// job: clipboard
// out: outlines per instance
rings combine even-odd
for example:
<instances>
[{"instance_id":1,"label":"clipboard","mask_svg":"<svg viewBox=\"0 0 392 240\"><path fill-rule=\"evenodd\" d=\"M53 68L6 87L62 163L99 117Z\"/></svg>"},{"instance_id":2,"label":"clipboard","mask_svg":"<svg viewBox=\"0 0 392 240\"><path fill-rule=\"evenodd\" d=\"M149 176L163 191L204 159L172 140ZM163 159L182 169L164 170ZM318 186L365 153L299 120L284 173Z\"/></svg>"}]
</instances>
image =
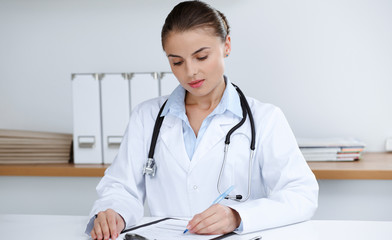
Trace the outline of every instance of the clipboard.
<instances>
[{"instance_id":1,"label":"clipboard","mask_svg":"<svg viewBox=\"0 0 392 240\"><path fill-rule=\"evenodd\" d=\"M160 219L143 224L127 229L124 229L121 233L121 234L129 232L145 227L160 223L161 222L169 220L179 220L181 219L173 218L167 217L169 218L166 218ZM226 238L230 236L235 235L235 233L234 232L230 232L217 237L211 238L208 240L217 240Z\"/></svg>"}]
</instances>

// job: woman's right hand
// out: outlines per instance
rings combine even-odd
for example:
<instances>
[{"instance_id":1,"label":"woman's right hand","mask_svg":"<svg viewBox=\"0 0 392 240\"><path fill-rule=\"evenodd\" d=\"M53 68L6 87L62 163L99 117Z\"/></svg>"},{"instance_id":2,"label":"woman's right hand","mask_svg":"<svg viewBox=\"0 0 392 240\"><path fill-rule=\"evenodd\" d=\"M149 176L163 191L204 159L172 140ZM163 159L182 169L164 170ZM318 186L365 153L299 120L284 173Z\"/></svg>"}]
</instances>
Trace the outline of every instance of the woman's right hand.
<instances>
[{"instance_id":1,"label":"woman's right hand","mask_svg":"<svg viewBox=\"0 0 392 240\"><path fill-rule=\"evenodd\" d=\"M111 209L107 209L106 211L102 211L98 213L96 218L94 221L94 226L91 232L90 232L92 239L102 240L115 239L119 236L120 232L125 228L125 222L121 215Z\"/></svg>"}]
</instances>

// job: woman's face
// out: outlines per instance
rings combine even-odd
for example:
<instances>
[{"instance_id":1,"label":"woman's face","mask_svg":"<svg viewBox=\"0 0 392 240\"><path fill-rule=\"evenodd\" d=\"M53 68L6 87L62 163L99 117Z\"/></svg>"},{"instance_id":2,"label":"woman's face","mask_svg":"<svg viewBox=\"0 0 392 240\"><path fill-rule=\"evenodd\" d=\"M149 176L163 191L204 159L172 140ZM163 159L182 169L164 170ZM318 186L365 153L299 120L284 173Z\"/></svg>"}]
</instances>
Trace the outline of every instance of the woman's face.
<instances>
[{"instance_id":1,"label":"woman's face","mask_svg":"<svg viewBox=\"0 0 392 240\"><path fill-rule=\"evenodd\" d=\"M202 28L195 29L183 32L171 32L166 39L165 44L165 50L173 73L181 84L188 92L190 94L196 97L215 96L215 94L221 94L220 89L224 89L224 82L223 78L224 70L224 57L229 54L231 45L229 36L223 44L221 38L220 38L212 34L210 30Z\"/></svg>"}]
</instances>

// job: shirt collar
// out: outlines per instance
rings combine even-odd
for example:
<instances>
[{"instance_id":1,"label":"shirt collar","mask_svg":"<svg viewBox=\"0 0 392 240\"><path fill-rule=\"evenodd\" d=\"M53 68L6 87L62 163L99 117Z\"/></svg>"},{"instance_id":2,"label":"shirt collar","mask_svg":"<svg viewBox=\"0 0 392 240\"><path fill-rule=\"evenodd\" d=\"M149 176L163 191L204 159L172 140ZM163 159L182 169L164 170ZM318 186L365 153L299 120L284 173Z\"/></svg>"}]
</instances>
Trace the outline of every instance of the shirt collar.
<instances>
[{"instance_id":1,"label":"shirt collar","mask_svg":"<svg viewBox=\"0 0 392 240\"><path fill-rule=\"evenodd\" d=\"M224 79L226 83L226 87L220 102L216 108L214 109L213 114L223 114L227 110L239 117L242 118L242 111L239 96L235 88L231 83L229 79L224 75ZM186 119L185 108L185 102L184 102L186 90L180 85L178 85L169 97L165 106L160 116L165 116L171 114L180 118L184 120Z\"/></svg>"}]
</instances>

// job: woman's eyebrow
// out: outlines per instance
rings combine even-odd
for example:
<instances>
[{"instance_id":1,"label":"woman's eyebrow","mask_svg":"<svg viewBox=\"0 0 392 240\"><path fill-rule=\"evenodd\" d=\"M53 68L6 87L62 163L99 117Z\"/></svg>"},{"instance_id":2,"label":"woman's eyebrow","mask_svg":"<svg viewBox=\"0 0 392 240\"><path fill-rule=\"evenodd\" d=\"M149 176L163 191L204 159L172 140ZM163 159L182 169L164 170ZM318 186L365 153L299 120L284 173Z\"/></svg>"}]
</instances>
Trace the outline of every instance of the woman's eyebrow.
<instances>
[{"instance_id":1,"label":"woman's eyebrow","mask_svg":"<svg viewBox=\"0 0 392 240\"><path fill-rule=\"evenodd\" d=\"M192 56L206 49L210 49L210 47L203 47L197 50L193 53L192 52ZM174 57L183 58L181 56L173 54L169 54L169 55L166 56L169 57Z\"/></svg>"},{"instance_id":2,"label":"woman's eyebrow","mask_svg":"<svg viewBox=\"0 0 392 240\"><path fill-rule=\"evenodd\" d=\"M203 47L199 49L192 54L192 56L206 49L209 49L211 47Z\"/></svg>"},{"instance_id":3,"label":"woman's eyebrow","mask_svg":"<svg viewBox=\"0 0 392 240\"><path fill-rule=\"evenodd\" d=\"M174 57L183 58L181 56L172 54L168 54L170 55L167 55L167 57Z\"/></svg>"}]
</instances>

